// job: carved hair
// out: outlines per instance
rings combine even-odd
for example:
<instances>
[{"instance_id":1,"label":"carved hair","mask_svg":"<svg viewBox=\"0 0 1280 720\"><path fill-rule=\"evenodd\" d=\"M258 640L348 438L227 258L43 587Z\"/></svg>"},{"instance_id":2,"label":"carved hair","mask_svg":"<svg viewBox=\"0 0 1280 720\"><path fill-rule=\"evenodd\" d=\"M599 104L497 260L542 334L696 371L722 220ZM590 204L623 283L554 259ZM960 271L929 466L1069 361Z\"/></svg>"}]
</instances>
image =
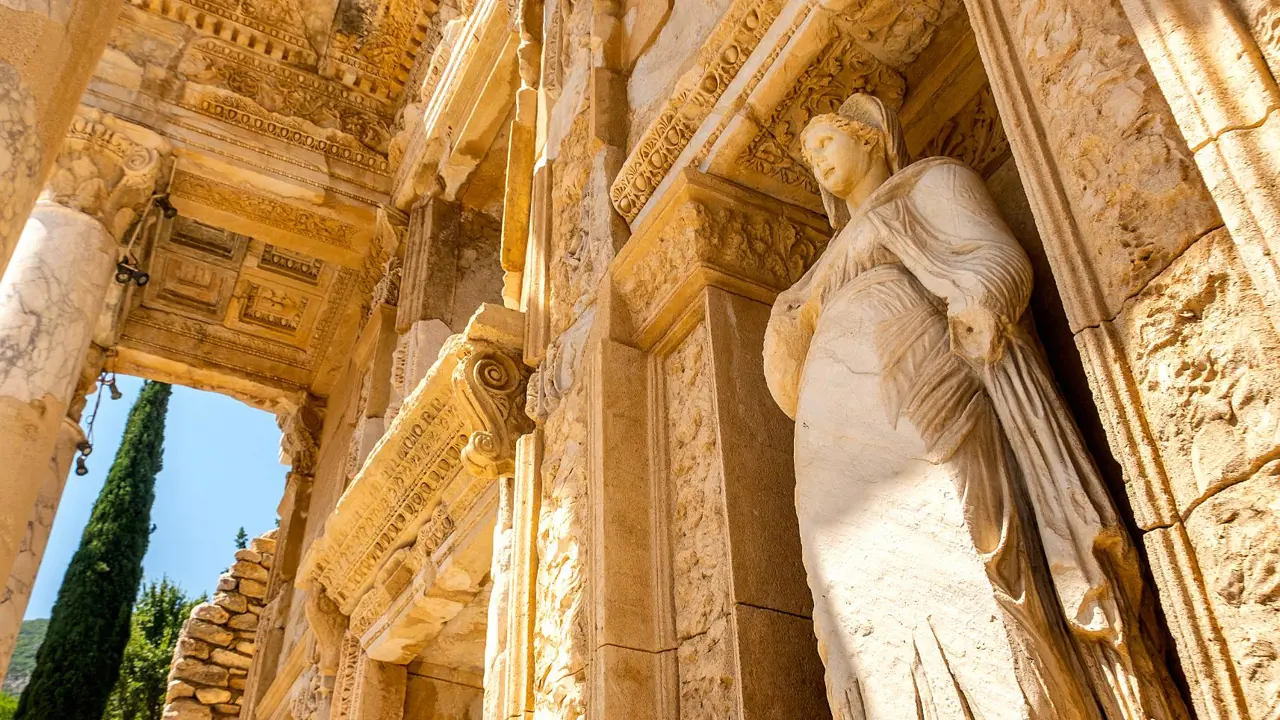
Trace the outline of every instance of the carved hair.
<instances>
[{"instance_id":1,"label":"carved hair","mask_svg":"<svg viewBox=\"0 0 1280 720\"><path fill-rule=\"evenodd\" d=\"M895 174L911 163L906 148L904 134L895 112L874 96L858 92L845 101L836 113L829 113L816 116L811 119L802 134L802 151L806 160L812 168L813 162L808 150L807 135L819 124L828 125L865 144L871 152L883 152L891 174ZM838 232L851 218L846 204L820 186L824 206L831 224Z\"/></svg>"}]
</instances>

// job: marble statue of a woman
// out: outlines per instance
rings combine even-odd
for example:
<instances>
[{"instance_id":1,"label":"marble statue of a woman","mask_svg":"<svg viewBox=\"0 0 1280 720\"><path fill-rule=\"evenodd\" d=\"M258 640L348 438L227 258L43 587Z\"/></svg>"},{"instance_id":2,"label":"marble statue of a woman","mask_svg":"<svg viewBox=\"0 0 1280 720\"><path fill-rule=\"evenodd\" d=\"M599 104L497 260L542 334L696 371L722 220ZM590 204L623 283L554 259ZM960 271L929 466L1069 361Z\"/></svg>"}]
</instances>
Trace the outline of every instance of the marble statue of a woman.
<instances>
[{"instance_id":1,"label":"marble statue of a woman","mask_svg":"<svg viewBox=\"0 0 1280 720\"><path fill-rule=\"evenodd\" d=\"M811 271L776 300L765 341L765 371L775 401L795 420L796 499L806 568L815 603L815 626L827 671L828 692L836 718L1039 718L1178 719L1187 715L1153 642L1146 637L1138 608L1144 590L1135 552L1052 380L1032 330L1021 320L1033 285L1029 260L1001 219L981 178L959 161L937 157L909 164L897 118L874 97L855 94L839 112L813 118L801 138L837 234Z\"/></svg>"}]
</instances>

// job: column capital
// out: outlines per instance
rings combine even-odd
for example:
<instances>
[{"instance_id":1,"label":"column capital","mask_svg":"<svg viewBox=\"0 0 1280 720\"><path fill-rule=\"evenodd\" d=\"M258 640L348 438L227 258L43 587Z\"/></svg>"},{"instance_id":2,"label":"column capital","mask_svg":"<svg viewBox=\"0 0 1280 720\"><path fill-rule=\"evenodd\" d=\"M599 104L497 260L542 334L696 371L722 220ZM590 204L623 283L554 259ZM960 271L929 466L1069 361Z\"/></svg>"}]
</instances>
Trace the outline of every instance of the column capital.
<instances>
[{"instance_id":1,"label":"column capital","mask_svg":"<svg viewBox=\"0 0 1280 720\"><path fill-rule=\"evenodd\" d=\"M102 222L115 239L120 239L135 220L154 191L167 154L172 150L169 142L153 131L91 108L81 106L75 115L55 162L55 167L41 195L41 200L53 202L82 212Z\"/></svg>"}]
</instances>

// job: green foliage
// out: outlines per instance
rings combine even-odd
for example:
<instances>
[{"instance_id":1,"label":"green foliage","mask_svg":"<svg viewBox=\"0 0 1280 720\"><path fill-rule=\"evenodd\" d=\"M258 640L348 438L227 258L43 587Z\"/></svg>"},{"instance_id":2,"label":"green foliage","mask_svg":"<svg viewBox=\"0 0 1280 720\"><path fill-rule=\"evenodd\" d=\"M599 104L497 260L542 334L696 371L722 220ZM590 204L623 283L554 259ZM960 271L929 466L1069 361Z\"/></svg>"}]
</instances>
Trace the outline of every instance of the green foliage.
<instances>
[{"instance_id":1,"label":"green foliage","mask_svg":"<svg viewBox=\"0 0 1280 720\"><path fill-rule=\"evenodd\" d=\"M18 701L17 697L1 692L0 693L0 720L12 720L16 711Z\"/></svg>"},{"instance_id":2,"label":"green foliage","mask_svg":"<svg viewBox=\"0 0 1280 720\"><path fill-rule=\"evenodd\" d=\"M246 549L249 539L244 527L242 525L239 529L235 539L235 545L237 549Z\"/></svg>"},{"instance_id":3,"label":"green foliage","mask_svg":"<svg viewBox=\"0 0 1280 720\"><path fill-rule=\"evenodd\" d=\"M15 703L17 698L27 684L34 669L36 654L44 639L49 623L49 619L34 619L22 622L9 667L3 683L2 691L12 695Z\"/></svg>"},{"instance_id":4,"label":"green foliage","mask_svg":"<svg viewBox=\"0 0 1280 720\"><path fill-rule=\"evenodd\" d=\"M35 671L19 702L15 720L90 720L103 717L109 696L119 676L124 651L130 637L132 607L138 591L151 528L150 515L154 497L155 478L162 465L164 421L171 389L166 383L145 383L130 413L122 443L65 576L53 609L46 638L37 654Z\"/></svg>"},{"instance_id":5,"label":"green foliage","mask_svg":"<svg viewBox=\"0 0 1280 720\"><path fill-rule=\"evenodd\" d=\"M181 628L193 607L206 598L189 599L181 589L165 577L158 583L152 582L144 588L133 610L130 636L120 668L120 676L108 700L104 720L160 720L165 698L168 671Z\"/></svg>"}]
</instances>

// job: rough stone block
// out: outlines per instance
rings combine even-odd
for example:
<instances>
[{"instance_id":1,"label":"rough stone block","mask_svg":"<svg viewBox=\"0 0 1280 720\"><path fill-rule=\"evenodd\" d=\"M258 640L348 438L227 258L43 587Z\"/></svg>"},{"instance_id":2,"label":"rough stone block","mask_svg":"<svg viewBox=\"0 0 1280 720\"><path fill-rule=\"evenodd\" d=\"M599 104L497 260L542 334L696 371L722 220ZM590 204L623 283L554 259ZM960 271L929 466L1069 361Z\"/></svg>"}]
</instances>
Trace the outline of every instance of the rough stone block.
<instances>
[{"instance_id":1,"label":"rough stone block","mask_svg":"<svg viewBox=\"0 0 1280 720\"><path fill-rule=\"evenodd\" d=\"M249 579L264 582L268 580L269 575L266 569L255 563L246 562L241 560L234 563L230 571L232 576L241 579Z\"/></svg>"},{"instance_id":2,"label":"rough stone block","mask_svg":"<svg viewBox=\"0 0 1280 720\"><path fill-rule=\"evenodd\" d=\"M192 617L218 625L226 624L229 617L227 611L215 605L206 602L196 606L192 611Z\"/></svg>"},{"instance_id":3,"label":"rough stone block","mask_svg":"<svg viewBox=\"0 0 1280 720\"><path fill-rule=\"evenodd\" d=\"M236 550L235 559L241 561L257 564L261 562L262 558L261 554L251 549L244 549Z\"/></svg>"},{"instance_id":4,"label":"rough stone block","mask_svg":"<svg viewBox=\"0 0 1280 720\"><path fill-rule=\"evenodd\" d=\"M177 657L193 657L203 659L208 659L211 648L209 644L193 637L181 636L177 644L176 653Z\"/></svg>"},{"instance_id":5,"label":"rough stone block","mask_svg":"<svg viewBox=\"0 0 1280 720\"><path fill-rule=\"evenodd\" d=\"M168 684L166 695L166 703L170 703L179 699L193 697L195 693L195 689L190 685L180 680L171 680Z\"/></svg>"},{"instance_id":6,"label":"rough stone block","mask_svg":"<svg viewBox=\"0 0 1280 720\"><path fill-rule=\"evenodd\" d=\"M266 584L258 581L247 579L240 581L240 592L250 598L261 600L265 598L267 589Z\"/></svg>"},{"instance_id":7,"label":"rough stone block","mask_svg":"<svg viewBox=\"0 0 1280 720\"><path fill-rule=\"evenodd\" d=\"M235 578L225 575L224 575L219 578L217 585L217 591L221 592L236 591L238 582Z\"/></svg>"},{"instance_id":8,"label":"rough stone block","mask_svg":"<svg viewBox=\"0 0 1280 720\"><path fill-rule=\"evenodd\" d=\"M258 623L258 616L252 613L243 613L231 617L226 626L235 630L256 630Z\"/></svg>"},{"instance_id":9,"label":"rough stone block","mask_svg":"<svg viewBox=\"0 0 1280 720\"><path fill-rule=\"evenodd\" d=\"M1192 511L1186 522L1187 533L1204 576L1208 601L1220 626L1253 717L1265 717L1280 707L1280 662L1275 661L1276 629L1280 616L1280 502L1280 462L1273 459L1246 480L1221 490Z\"/></svg>"},{"instance_id":10,"label":"rough stone block","mask_svg":"<svg viewBox=\"0 0 1280 720\"><path fill-rule=\"evenodd\" d=\"M235 690L243 691L247 685L247 677L240 677L231 677L229 681L229 687Z\"/></svg>"},{"instance_id":11,"label":"rough stone block","mask_svg":"<svg viewBox=\"0 0 1280 720\"><path fill-rule=\"evenodd\" d=\"M217 712L230 717L239 717L240 711L240 707L232 704L216 704L213 709Z\"/></svg>"},{"instance_id":12,"label":"rough stone block","mask_svg":"<svg viewBox=\"0 0 1280 720\"><path fill-rule=\"evenodd\" d=\"M184 633L189 636L218 646L228 646L234 638L233 632L199 619L190 619L184 627Z\"/></svg>"},{"instance_id":13,"label":"rough stone block","mask_svg":"<svg viewBox=\"0 0 1280 720\"><path fill-rule=\"evenodd\" d=\"M200 685L219 686L226 686L228 681L228 673L226 668L208 664L193 659L181 659L174 664L172 675L176 678Z\"/></svg>"},{"instance_id":14,"label":"rough stone block","mask_svg":"<svg viewBox=\"0 0 1280 720\"><path fill-rule=\"evenodd\" d=\"M234 647L235 651L246 655L253 656L255 653L255 645L251 642L243 641L237 643Z\"/></svg>"},{"instance_id":15,"label":"rough stone block","mask_svg":"<svg viewBox=\"0 0 1280 720\"><path fill-rule=\"evenodd\" d=\"M181 699L166 706L162 718L166 720L210 720L212 716L211 710L192 699Z\"/></svg>"},{"instance_id":16,"label":"rough stone block","mask_svg":"<svg viewBox=\"0 0 1280 720\"><path fill-rule=\"evenodd\" d=\"M249 548L258 553L264 555L274 555L277 546L275 539L270 539L263 537L252 539L249 544Z\"/></svg>"},{"instance_id":17,"label":"rough stone block","mask_svg":"<svg viewBox=\"0 0 1280 720\"><path fill-rule=\"evenodd\" d=\"M232 613L242 613L246 611L248 606L247 598L239 593L233 592L218 592L213 599L213 603L223 608Z\"/></svg>"},{"instance_id":18,"label":"rough stone block","mask_svg":"<svg viewBox=\"0 0 1280 720\"><path fill-rule=\"evenodd\" d=\"M211 661L225 668L238 668L246 670L251 666L252 658L227 650L219 649L215 649L211 655Z\"/></svg>"},{"instance_id":19,"label":"rough stone block","mask_svg":"<svg viewBox=\"0 0 1280 720\"><path fill-rule=\"evenodd\" d=\"M230 700L232 696L229 690L222 688L201 688L196 691L196 698L202 703L209 705L226 702Z\"/></svg>"}]
</instances>

